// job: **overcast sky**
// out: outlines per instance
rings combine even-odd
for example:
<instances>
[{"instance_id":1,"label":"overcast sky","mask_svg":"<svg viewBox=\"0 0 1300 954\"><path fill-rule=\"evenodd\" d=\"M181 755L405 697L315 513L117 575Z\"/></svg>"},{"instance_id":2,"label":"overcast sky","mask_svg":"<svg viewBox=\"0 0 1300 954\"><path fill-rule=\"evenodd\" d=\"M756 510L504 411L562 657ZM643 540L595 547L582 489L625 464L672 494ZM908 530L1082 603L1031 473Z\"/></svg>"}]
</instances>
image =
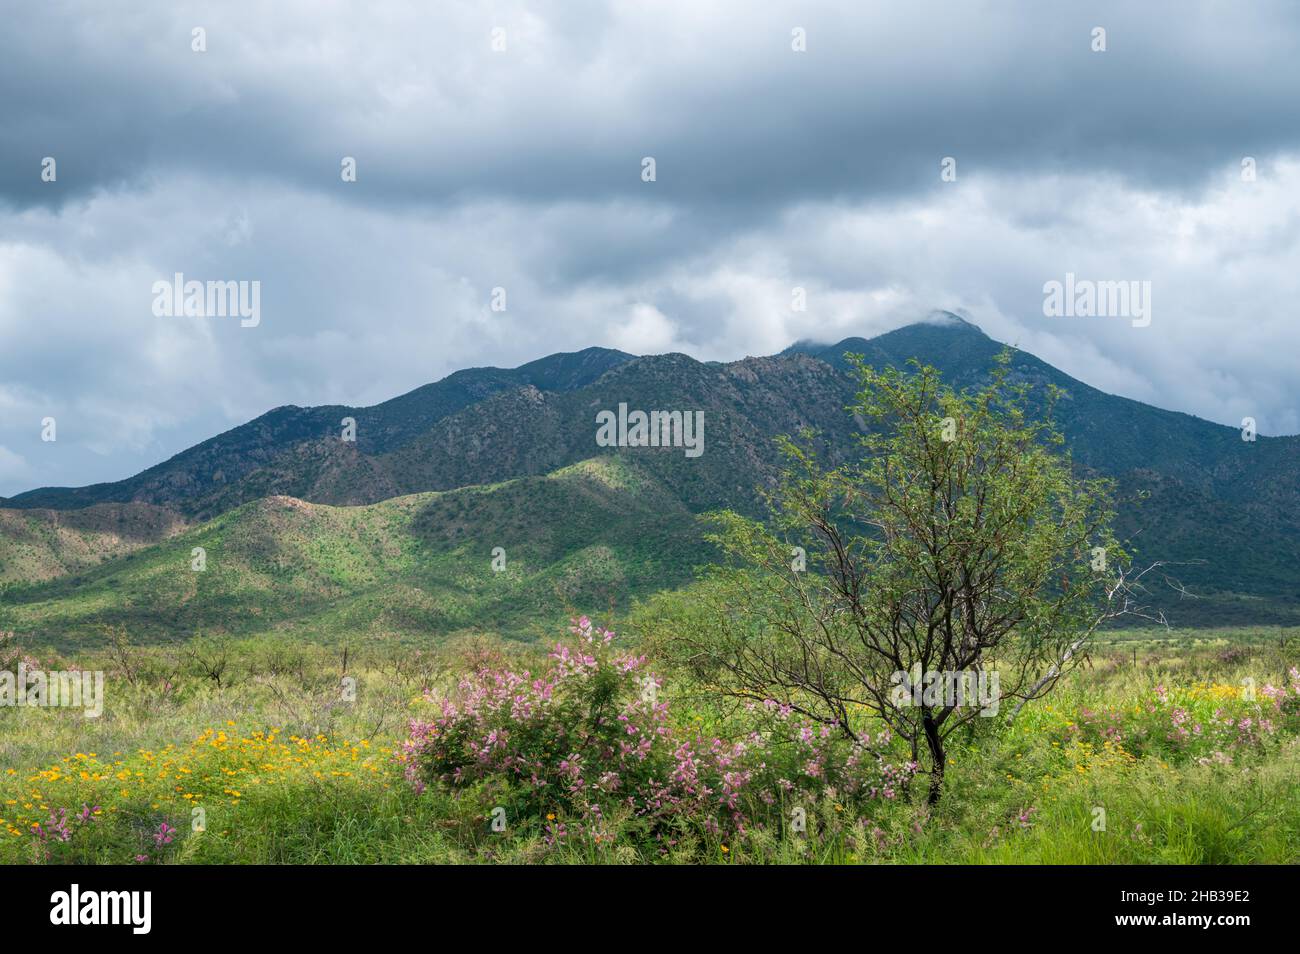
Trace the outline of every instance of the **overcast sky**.
<instances>
[{"instance_id":1,"label":"overcast sky","mask_svg":"<svg viewBox=\"0 0 1300 954\"><path fill-rule=\"evenodd\" d=\"M471 365L513 366L548 353L596 345L724 360L778 351L797 339L872 335L949 308L1096 387L1234 426L1252 415L1265 435L1300 432L1300 4L1292 2L910 2L906 3L546 2L56 2L6 5L0 53L0 494L122 478L280 404L372 404ZM1151 321L1045 317L1043 285L1069 273L1086 280L1151 282ZM153 285L179 271L188 279L261 282L260 322L154 315ZM57 441L40 440L44 417L56 418ZM793 287L807 289L807 311L791 309ZM356 158L356 182L342 181L342 158ZM506 311L490 309L493 288L506 289ZM944 157L956 159L956 181L940 177ZM643 181L643 158L655 158L655 182Z\"/></svg>"}]
</instances>

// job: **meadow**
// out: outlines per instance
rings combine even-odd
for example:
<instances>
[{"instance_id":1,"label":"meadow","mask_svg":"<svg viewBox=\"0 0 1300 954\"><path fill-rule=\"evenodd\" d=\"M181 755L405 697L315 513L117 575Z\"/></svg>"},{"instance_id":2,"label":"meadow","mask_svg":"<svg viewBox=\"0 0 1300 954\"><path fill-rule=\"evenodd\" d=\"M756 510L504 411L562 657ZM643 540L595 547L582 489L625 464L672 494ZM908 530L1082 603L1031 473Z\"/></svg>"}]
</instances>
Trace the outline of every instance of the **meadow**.
<instances>
[{"instance_id":1,"label":"meadow","mask_svg":"<svg viewBox=\"0 0 1300 954\"><path fill-rule=\"evenodd\" d=\"M103 715L92 720L71 709L0 708L0 863L29 863L850 863L1240 864L1300 862L1300 630L1127 631L1094 646L1087 664L1014 719L981 720L954 749L942 802L929 808L902 752L877 725L862 725L875 748L863 762L767 706L724 708L704 688L657 677L655 659L641 652L635 613L613 638L591 626L531 645L470 636L426 649L369 644L345 649L264 637L135 647L125 638L78 655L6 643L5 669L23 658L46 669L103 669L107 688ZM611 765L577 764L565 733L594 708L609 714Z\"/></svg>"}]
</instances>

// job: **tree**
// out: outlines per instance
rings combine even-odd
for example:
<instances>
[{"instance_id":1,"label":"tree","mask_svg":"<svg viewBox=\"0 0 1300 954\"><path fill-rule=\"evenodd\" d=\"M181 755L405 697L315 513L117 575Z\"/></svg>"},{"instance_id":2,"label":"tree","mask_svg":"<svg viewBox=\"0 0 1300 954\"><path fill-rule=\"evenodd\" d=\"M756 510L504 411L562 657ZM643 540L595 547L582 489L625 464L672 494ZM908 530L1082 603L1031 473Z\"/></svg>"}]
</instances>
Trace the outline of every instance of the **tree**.
<instances>
[{"instance_id":1,"label":"tree","mask_svg":"<svg viewBox=\"0 0 1300 954\"><path fill-rule=\"evenodd\" d=\"M787 467L766 496L772 518L765 524L728 510L710 517L727 562L710 570L696 591L700 602L684 617L666 618L652 635L659 651L725 699L777 701L854 739L870 713L911 745L914 761L928 761L930 804L942 794L948 738L1013 698L1020 706L1047 693L1080 659L1087 640L1106 619L1144 611L1136 600L1143 588L1111 531L1110 482L1077 475L1050 418L1059 392L1049 389L1037 418L1032 389L1009 382L1010 352L1003 352L983 389L959 393L944 385L933 367L877 371L850 355L862 387L850 409L861 426L859 453L836 467L823 464L811 432L780 440Z\"/></svg>"}]
</instances>

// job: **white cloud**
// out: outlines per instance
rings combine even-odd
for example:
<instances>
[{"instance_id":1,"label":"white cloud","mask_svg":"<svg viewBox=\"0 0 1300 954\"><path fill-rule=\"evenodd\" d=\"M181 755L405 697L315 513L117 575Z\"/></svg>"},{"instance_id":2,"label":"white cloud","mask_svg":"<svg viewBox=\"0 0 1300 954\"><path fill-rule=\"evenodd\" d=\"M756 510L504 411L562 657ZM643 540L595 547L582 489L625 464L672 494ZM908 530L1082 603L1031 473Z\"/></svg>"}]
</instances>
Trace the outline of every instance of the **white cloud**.
<instances>
[{"instance_id":1,"label":"white cloud","mask_svg":"<svg viewBox=\"0 0 1300 954\"><path fill-rule=\"evenodd\" d=\"M30 479L31 475L31 467L23 457L0 444L0 480L7 481L18 481Z\"/></svg>"},{"instance_id":2,"label":"white cloud","mask_svg":"<svg viewBox=\"0 0 1300 954\"><path fill-rule=\"evenodd\" d=\"M639 303L633 305L626 321L616 325L612 332L612 340L617 348L636 354L662 353L677 350L675 329L672 322L653 305Z\"/></svg>"}]
</instances>

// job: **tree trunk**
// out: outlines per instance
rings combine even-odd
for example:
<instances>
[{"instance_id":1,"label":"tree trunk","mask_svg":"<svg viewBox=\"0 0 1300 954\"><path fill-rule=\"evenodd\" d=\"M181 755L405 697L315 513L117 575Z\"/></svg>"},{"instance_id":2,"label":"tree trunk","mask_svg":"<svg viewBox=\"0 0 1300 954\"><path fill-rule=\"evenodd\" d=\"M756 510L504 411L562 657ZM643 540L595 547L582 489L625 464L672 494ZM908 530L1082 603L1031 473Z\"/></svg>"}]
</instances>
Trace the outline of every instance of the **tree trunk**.
<instances>
[{"instance_id":1,"label":"tree trunk","mask_svg":"<svg viewBox=\"0 0 1300 954\"><path fill-rule=\"evenodd\" d=\"M932 764L927 802L931 807L939 802L942 792L946 758L942 741L939 734L938 727L931 715L927 713L923 717L923 723L927 744L930 752Z\"/></svg>"}]
</instances>

